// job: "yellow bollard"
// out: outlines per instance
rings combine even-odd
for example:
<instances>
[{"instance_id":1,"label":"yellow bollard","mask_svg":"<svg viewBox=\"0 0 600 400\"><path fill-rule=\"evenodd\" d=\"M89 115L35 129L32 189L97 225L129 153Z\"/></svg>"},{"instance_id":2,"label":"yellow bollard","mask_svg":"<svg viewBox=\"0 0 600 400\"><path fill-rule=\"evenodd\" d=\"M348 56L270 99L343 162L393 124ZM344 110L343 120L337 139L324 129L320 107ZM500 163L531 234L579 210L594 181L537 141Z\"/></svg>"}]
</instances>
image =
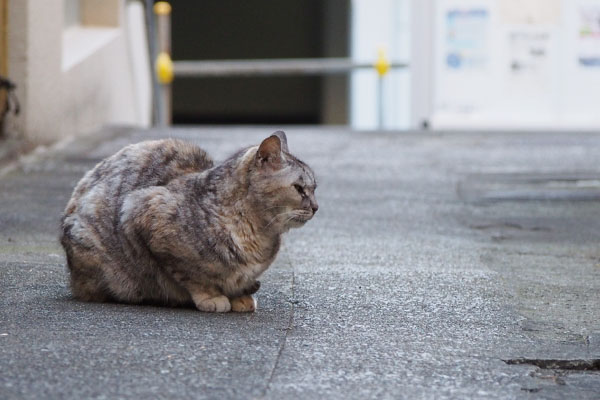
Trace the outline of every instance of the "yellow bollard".
<instances>
[{"instance_id":1,"label":"yellow bollard","mask_svg":"<svg viewBox=\"0 0 600 400\"><path fill-rule=\"evenodd\" d=\"M174 74L173 71L173 63L169 54L165 52L161 52L157 57L155 67L157 78L160 83L164 85L172 83Z\"/></svg>"},{"instance_id":2,"label":"yellow bollard","mask_svg":"<svg viewBox=\"0 0 600 400\"><path fill-rule=\"evenodd\" d=\"M157 15L169 15L171 12L171 7L169 3L165 1L160 1L156 3L155 3L153 7L154 13Z\"/></svg>"},{"instance_id":3,"label":"yellow bollard","mask_svg":"<svg viewBox=\"0 0 600 400\"><path fill-rule=\"evenodd\" d=\"M383 48L379 48L378 51L378 56L376 61L374 65L374 67L377 71L380 77L382 77L387 74L388 71L390 70L391 64L387 58L386 55L385 51Z\"/></svg>"}]
</instances>

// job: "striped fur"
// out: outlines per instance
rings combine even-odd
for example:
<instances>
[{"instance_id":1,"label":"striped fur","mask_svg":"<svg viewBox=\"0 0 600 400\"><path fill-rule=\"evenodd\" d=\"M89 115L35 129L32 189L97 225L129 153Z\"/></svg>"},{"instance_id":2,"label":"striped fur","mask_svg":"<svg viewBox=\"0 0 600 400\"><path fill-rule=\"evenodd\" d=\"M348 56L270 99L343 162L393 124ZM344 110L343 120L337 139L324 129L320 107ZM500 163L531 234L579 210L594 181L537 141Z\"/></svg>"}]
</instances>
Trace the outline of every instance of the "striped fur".
<instances>
[{"instance_id":1,"label":"striped fur","mask_svg":"<svg viewBox=\"0 0 600 400\"><path fill-rule=\"evenodd\" d=\"M289 153L284 132L277 132L259 145L244 149L217 166L203 150L196 146L173 139L144 142L128 146L100 163L83 177L76 187L62 217L61 242L66 252L72 291L76 298L86 301L110 301L172 305L194 304L202 311L254 311L256 304L252 296L260 286L258 278L274 260L280 247L281 235L291 228L301 226L313 216L318 207L315 197L316 182L314 174L308 166Z\"/></svg>"}]
</instances>

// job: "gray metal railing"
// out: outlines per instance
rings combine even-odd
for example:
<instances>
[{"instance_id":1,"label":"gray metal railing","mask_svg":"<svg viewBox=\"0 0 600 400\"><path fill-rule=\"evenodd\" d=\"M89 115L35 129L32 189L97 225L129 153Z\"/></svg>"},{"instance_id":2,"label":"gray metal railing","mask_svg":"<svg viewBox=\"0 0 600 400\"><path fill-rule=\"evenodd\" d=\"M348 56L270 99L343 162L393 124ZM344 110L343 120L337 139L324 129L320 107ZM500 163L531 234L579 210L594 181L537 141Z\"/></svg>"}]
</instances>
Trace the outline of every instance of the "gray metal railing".
<instances>
[{"instance_id":1,"label":"gray metal railing","mask_svg":"<svg viewBox=\"0 0 600 400\"><path fill-rule=\"evenodd\" d=\"M379 49L379 56L374 63L359 63L347 58L289 59L241 60L171 61L170 4L161 1L154 4L154 10L157 17L157 32L156 39L158 52L155 65L155 78L158 82L158 124L162 126L170 125L172 119L171 102L171 84L174 77L214 78L221 77L277 76L292 75L323 75L346 74L356 70L371 70L377 72L378 76L377 88L378 94L378 114L379 126L383 127L383 81L385 76L390 69L408 69L408 63L391 62L387 60L383 51Z\"/></svg>"},{"instance_id":2,"label":"gray metal railing","mask_svg":"<svg viewBox=\"0 0 600 400\"><path fill-rule=\"evenodd\" d=\"M365 69L374 70L374 63L358 63L346 58L321 58L317 59L280 59L258 60L236 60L202 61L174 61L174 74L178 77L212 77L282 75L321 75L346 74L354 70ZM389 68L406 68L408 64L398 63L391 63Z\"/></svg>"}]
</instances>

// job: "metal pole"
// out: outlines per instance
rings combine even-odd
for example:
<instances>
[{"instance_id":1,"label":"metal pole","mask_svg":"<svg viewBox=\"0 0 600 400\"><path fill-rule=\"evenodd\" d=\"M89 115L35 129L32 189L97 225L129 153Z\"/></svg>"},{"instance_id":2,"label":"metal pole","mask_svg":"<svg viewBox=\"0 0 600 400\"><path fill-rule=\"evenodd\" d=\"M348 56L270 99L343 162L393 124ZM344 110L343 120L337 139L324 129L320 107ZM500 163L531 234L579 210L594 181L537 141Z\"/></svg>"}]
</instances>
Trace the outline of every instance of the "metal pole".
<instances>
[{"instance_id":1,"label":"metal pole","mask_svg":"<svg viewBox=\"0 0 600 400\"><path fill-rule=\"evenodd\" d=\"M8 5L8 0L0 0L0 76L8 77ZM2 129L3 118L2 114L6 107L6 103L8 100L8 90L0 89L0 136L3 134Z\"/></svg>"},{"instance_id":2,"label":"metal pole","mask_svg":"<svg viewBox=\"0 0 600 400\"><path fill-rule=\"evenodd\" d=\"M377 84L378 106L378 129L383 131L384 127L384 100L383 85L383 81L384 79L382 75L378 75L377 80Z\"/></svg>"},{"instance_id":3,"label":"metal pole","mask_svg":"<svg viewBox=\"0 0 600 400\"><path fill-rule=\"evenodd\" d=\"M157 47L155 19L153 10L154 0L145 0L145 13L147 28L148 45L150 57L152 84L152 125L157 125L158 121L159 107L158 92L159 94L159 85L157 79L155 79L154 63L157 57Z\"/></svg>"},{"instance_id":4,"label":"metal pole","mask_svg":"<svg viewBox=\"0 0 600 400\"><path fill-rule=\"evenodd\" d=\"M231 60L173 61L174 72L177 77L193 77L197 78L234 76L238 77L251 76L296 75L317 75L344 74L357 69L373 69L373 63L358 63L346 58L324 58L320 59L279 59L257 60ZM388 68L405 68L409 65L403 63L390 63L383 67Z\"/></svg>"},{"instance_id":5,"label":"metal pole","mask_svg":"<svg viewBox=\"0 0 600 400\"><path fill-rule=\"evenodd\" d=\"M378 51L378 57L376 62L374 66L378 74L378 81L377 85L378 97L377 111L378 117L378 127L381 131L384 127L384 102L383 81L385 76L389 71L392 65L388 60L386 56L385 51L382 47Z\"/></svg>"},{"instance_id":6,"label":"metal pole","mask_svg":"<svg viewBox=\"0 0 600 400\"><path fill-rule=\"evenodd\" d=\"M154 12L157 17L157 26L158 54L155 63L155 77L159 83L158 104L159 102L158 113L158 124L161 126L167 126L171 124L172 120L171 91L171 84L173 77L173 64L171 58L171 34L170 21L171 7L169 3L161 1L154 4Z\"/></svg>"}]
</instances>

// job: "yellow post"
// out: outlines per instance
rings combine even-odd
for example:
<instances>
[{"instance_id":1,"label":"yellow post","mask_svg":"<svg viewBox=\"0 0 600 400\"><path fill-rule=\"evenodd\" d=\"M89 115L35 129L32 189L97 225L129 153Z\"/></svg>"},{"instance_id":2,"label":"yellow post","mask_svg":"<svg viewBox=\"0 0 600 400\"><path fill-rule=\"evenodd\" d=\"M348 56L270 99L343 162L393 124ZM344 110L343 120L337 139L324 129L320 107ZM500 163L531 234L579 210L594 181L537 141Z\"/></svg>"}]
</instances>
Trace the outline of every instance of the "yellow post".
<instances>
[{"instance_id":1,"label":"yellow post","mask_svg":"<svg viewBox=\"0 0 600 400\"><path fill-rule=\"evenodd\" d=\"M153 8L157 21L157 25L158 55L155 61L155 70L156 78L159 83L159 91L158 95L159 101L158 114L158 121L160 126L167 126L171 124L172 118L171 84L174 76L171 55L170 18L171 12L171 7L169 3L164 1L160 1L155 4Z\"/></svg>"},{"instance_id":2,"label":"yellow post","mask_svg":"<svg viewBox=\"0 0 600 400\"><path fill-rule=\"evenodd\" d=\"M155 67L157 78L160 83L164 85L168 85L172 83L173 77L173 64L169 54L165 52L160 52L157 57Z\"/></svg>"}]
</instances>

